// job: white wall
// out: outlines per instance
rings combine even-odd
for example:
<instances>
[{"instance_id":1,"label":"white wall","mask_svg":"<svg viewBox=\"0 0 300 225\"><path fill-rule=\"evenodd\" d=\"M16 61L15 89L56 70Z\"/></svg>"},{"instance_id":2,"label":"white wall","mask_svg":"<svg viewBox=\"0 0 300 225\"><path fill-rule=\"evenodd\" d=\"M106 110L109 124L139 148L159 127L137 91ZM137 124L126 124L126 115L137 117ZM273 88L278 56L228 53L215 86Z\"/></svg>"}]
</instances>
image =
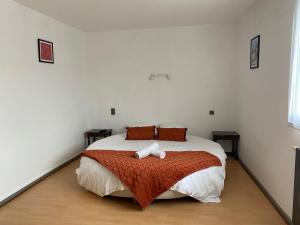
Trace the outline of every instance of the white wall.
<instances>
[{"instance_id":1,"label":"white wall","mask_svg":"<svg viewBox=\"0 0 300 225\"><path fill-rule=\"evenodd\" d=\"M294 144L300 144L300 132L287 125L289 67L292 15L294 0L261 0L240 20L237 31L235 25L211 25L194 27L89 33L83 33L24 7L10 0L1 0L0 5L0 105L0 150L2 157L0 157L0 201L6 197L77 153L83 149L83 134L87 127L113 128L117 132L121 132L125 125L137 122L160 122L175 121L183 123L189 128L189 133L209 138L210 131L216 129L229 130L238 128L241 135L241 158L254 173L284 210L291 217L295 152L291 151ZM38 63L37 48L37 38L43 38L54 42L55 65ZM249 70L249 51L250 39L261 33L261 67L256 70ZM172 81L160 80L148 81L149 73L172 73ZM116 107L116 116L110 116L110 107ZM216 115L212 117L207 114L210 109L216 110Z\"/></svg>"},{"instance_id":2,"label":"white wall","mask_svg":"<svg viewBox=\"0 0 300 225\"><path fill-rule=\"evenodd\" d=\"M257 177L283 209L291 218L292 214L294 169L295 152L292 149L293 145L300 144L300 131L293 128L288 125L288 95L289 81L290 51L294 0L260 0L241 21L238 26L239 42L239 60L237 65L240 65L239 80L239 131L241 135L241 146L240 157ZM255 70L249 70L249 53L250 39L258 34L261 34L261 59L260 68Z\"/></svg>"},{"instance_id":3,"label":"white wall","mask_svg":"<svg viewBox=\"0 0 300 225\"><path fill-rule=\"evenodd\" d=\"M235 60L236 48L236 31L234 25L208 25L192 27L109 32L89 33L87 38L88 42L88 62L87 71L89 75L89 97L92 108L90 118L90 127L111 127L117 132L121 131L125 125L137 122L163 122L174 121L184 123L189 129L189 133L206 137L210 137L210 131L214 129L236 129L236 79L235 70L236 64ZM147 79L151 73L172 73L172 81L167 81L163 79L151 81ZM110 116L110 107L116 107L116 116ZM208 115L211 108L217 113L214 117Z\"/></svg>"},{"instance_id":4,"label":"white wall","mask_svg":"<svg viewBox=\"0 0 300 225\"><path fill-rule=\"evenodd\" d=\"M83 66L84 40L85 36L82 32L65 25L22 6L10 0L0 0L0 107L0 178L1 182L0 189L0 201L6 197L73 156L83 149L83 133L86 128L86 110L84 93L84 75ZM55 65L38 63L37 38L43 38L54 42Z\"/></svg>"}]
</instances>

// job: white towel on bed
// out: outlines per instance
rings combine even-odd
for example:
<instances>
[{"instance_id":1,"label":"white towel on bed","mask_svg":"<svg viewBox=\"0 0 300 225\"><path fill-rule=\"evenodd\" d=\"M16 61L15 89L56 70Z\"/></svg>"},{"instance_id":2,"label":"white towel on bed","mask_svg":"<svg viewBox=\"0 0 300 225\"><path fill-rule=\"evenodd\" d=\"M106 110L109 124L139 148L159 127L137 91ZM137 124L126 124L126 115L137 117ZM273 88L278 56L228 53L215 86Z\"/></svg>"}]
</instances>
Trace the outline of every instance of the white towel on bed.
<instances>
[{"instance_id":1,"label":"white towel on bed","mask_svg":"<svg viewBox=\"0 0 300 225\"><path fill-rule=\"evenodd\" d=\"M151 153L151 155L161 159L164 159L166 155L166 152L163 151L159 149L155 149L157 150L153 150Z\"/></svg>"},{"instance_id":2,"label":"white towel on bed","mask_svg":"<svg viewBox=\"0 0 300 225\"><path fill-rule=\"evenodd\" d=\"M140 150L135 153L135 157L139 159L142 159L150 155L152 155L161 159L165 158L166 154L165 152L160 150L159 147L158 143L153 143L155 144L152 144L147 147Z\"/></svg>"},{"instance_id":3,"label":"white towel on bed","mask_svg":"<svg viewBox=\"0 0 300 225\"><path fill-rule=\"evenodd\" d=\"M158 143L153 143L155 144L152 144L140 150L135 153L135 157L139 159L145 158L145 157L149 156L152 152L153 151L159 150L159 146Z\"/></svg>"}]
</instances>

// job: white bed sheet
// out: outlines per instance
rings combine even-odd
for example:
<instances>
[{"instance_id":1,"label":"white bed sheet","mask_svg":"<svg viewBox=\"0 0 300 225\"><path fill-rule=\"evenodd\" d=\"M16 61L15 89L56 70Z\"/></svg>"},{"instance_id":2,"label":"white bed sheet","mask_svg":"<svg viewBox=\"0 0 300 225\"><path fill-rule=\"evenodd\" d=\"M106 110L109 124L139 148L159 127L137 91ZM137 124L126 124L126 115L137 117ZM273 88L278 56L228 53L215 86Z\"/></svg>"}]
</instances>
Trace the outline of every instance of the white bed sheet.
<instances>
[{"instance_id":1,"label":"white bed sheet","mask_svg":"<svg viewBox=\"0 0 300 225\"><path fill-rule=\"evenodd\" d=\"M203 138L192 136L187 136L187 142L157 141L159 140L133 141L125 140L125 134L119 134L98 141L89 146L87 150L139 150L155 142L159 143L161 149L165 151L183 151L185 150L206 151L218 157L222 163L222 167L212 167L195 172L179 181L168 191L159 196L157 199L176 198L184 196L189 196L194 198L201 202L220 202L220 195L224 187L225 173L226 155L223 149L219 144ZM132 195L126 186L125 187L118 178L107 169L96 161L87 157L82 157L80 161L80 167L76 171L79 185L96 194L102 197L107 195L124 196L128 197Z\"/></svg>"}]
</instances>

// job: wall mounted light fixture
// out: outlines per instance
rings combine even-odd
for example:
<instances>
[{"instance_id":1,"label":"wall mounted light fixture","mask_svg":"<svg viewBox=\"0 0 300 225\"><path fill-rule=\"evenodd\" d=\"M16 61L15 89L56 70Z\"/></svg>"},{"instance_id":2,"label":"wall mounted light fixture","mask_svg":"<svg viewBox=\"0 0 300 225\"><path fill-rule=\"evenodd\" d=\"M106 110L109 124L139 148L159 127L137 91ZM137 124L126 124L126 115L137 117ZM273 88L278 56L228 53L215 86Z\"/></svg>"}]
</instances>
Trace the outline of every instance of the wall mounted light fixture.
<instances>
[{"instance_id":1,"label":"wall mounted light fixture","mask_svg":"<svg viewBox=\"0 0 300 225\"><path fill-rule=\"evenodd\" d=\"M152 73L151 75L150 73L149 80L152 81L157 78L157 79L161 78L165 78L165 79L170 81L171 79L171 74L164 73L166 74L162 73L158 73L156 74Z\"/></svg>"}]
</instances>

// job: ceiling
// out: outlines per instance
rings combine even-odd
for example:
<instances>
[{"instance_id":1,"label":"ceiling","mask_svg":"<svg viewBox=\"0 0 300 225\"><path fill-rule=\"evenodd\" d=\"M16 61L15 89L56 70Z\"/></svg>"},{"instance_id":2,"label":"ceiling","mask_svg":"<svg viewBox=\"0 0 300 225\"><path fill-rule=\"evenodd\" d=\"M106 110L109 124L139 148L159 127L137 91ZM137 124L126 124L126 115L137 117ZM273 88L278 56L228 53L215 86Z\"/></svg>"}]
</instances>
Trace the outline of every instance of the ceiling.
<instances>
[{"instance_id":1,"label":"ceiling","mask_svg":"<svg viewBox=\"0 0 300 225\"><path fill-rule=\"evenodd\" d=\"M26 6L56 19L62 22L83 30L92 32L96 31L115 30L134 29L153 28L198 25L208 24L231 23L236 22L245 12L250 7L257 1L255 0L14 0Z\"/></svg>"}]
</instances>

